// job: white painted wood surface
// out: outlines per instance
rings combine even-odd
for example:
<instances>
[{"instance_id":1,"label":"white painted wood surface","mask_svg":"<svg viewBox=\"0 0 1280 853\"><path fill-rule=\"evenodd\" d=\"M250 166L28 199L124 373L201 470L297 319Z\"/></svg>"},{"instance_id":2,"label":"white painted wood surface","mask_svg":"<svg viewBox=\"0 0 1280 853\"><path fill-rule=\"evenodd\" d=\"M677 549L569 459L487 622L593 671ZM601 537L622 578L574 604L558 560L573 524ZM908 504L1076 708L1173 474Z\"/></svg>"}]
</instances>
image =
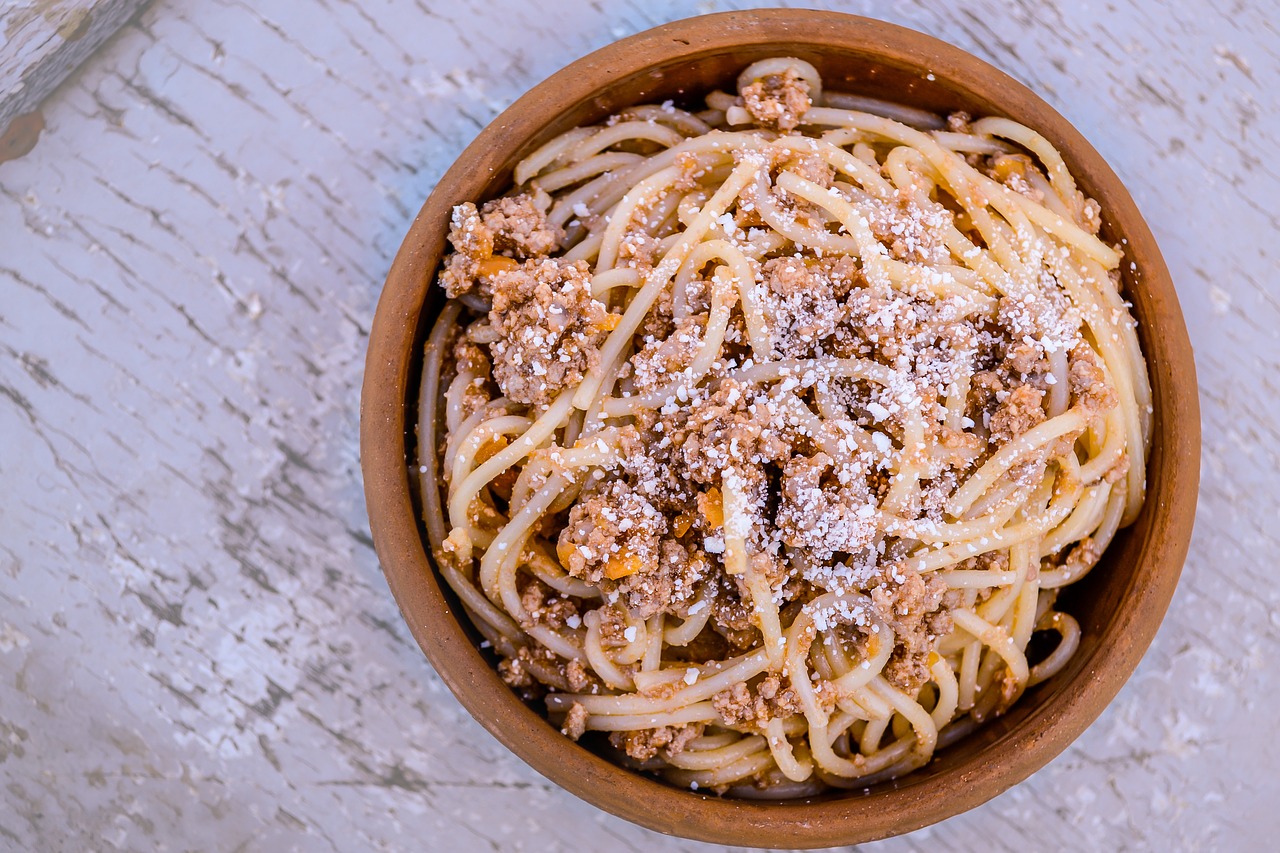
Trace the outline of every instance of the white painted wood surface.
<instances>
[{"instance_id":1,"label":"white painted wood surface","mask_svg":"<svg viewBox=\"0 0 1280 853\"><path fill-rule=\"evenodd\" d=\"M369 545L356 458L358 391L366 336L381 281L412 215L450 160L495 112L556 68L609 40L669 19L724 8L724 4L558 2L553 13L523 3L259 0L159 0L44 105L49 129L30 155L0 166L0 743L0 849L441 850L703 850L705 845L663 838L600 813L547 783L483 732L452 699L407 635ZM1272 4L866 1L838 5L933 33L994 62L1042 93L1087 135L1128 183L1167 253L1196 345L1204 410L1204 484L1191 556L1167 621L1136 675L1098 723L1046 770L978 810L873 849L1265 849L1280 830L1280 666L1280 593L1273 564L1280 549L1280 284L1280 58Z\"/></svg>"}]
</instances>

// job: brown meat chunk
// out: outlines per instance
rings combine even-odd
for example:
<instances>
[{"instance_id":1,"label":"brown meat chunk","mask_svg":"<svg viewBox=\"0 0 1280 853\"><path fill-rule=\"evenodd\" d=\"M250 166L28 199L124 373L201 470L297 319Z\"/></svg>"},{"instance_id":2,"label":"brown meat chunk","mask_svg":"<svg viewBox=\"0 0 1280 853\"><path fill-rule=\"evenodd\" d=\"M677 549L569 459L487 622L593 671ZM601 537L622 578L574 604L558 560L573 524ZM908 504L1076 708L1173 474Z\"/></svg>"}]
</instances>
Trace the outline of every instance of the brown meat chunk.
<instances>
[{"instance_id":1,"label":"brown meat chunk","mask_svg":"<svg viewBox=\"0 0 1280 853\"><path fill-rule=\"evenodd\" d=\"M736 648L746 648L758 641L760 636L752 616L752 609L739 594L736 583L731 582L726 576L722 576L721 590L712 601L712 609L711 624L714 631Z\"/></svg>"},{"instance_id":2,"label":"brown meat chunk","mask_svg":"<svg viewBox=\"0 0 1280 853\"><path fill-rule=\"evenodd\" d=\"M928 678L927 657L934 649L937 638L950 629L950 613L943 608L947 588L945 580L935 574L923 575L911 568L899 565L893 567L883 582L871 591L871 599L879 615L893 629L896 645L886 669L886 678L910 695Z\"/></svg>"},{"instance_id":3,"label":"brown meat chunk","mask_svg":"<svg viewBox=\"0 0 1280 853\"><path fill-rule=\"evenodd\" d=\"M725 469L748 463L755 464L785 458L789 448L771 427L773 411L766 398L751 387L732 379L724 379L710 396L664 419L664 432L678 449L676 456L691 481L708 486L719 486Z\"/></svg>"},{"instance_id":4,"label":"brown meat chunk","mask_svg":"<svg viewBox=\"0 0 1280 853\"><path fill-rule=\"evenodd\" d=\"M630 360L633 370L632 376L636 394L645 394L665 386L690 365L702 345L703 333L707 323L707 315L700 314L683 318L668 335L648 339L643 346Z\"/></svg>"},{"instance_id":5,"label":"brown meat chunk","mask_svg":"<svg viewBox=\"0 0 1280 853\"><path fill-rule=\"evenodd\" d=\"M804 154L793 157L782 164L785 170L793 172L825 189L831 188L835 175L835 169L822 157L810 154Z\"/></svg>"},{"instance_id":6,"label":"brown meat chunk","mask_svg":"<svg viewBox=\"0 0 1280 853\"><path fill-rule=\"evenodd\" d=\"M620 478L601 483L593 493L580 497L560 535L558 552L567 572L590 583L619 592L633 617L646 619L660 612L687 614L687 603L696 598L696 587L708 568L705 557L670 536L670 521L667 513L661 511L643 494Z\"/></svg>"},{"instance_id":7,"label":"brown meat chunk","mask_svg":"<svg viewBox=\"0 0 1280 853\"><path fill-rule=\"evenodd\" d=\"M1068 576L1074 580L1080 578L1094 567L1102 556L1103 551L1098 541L1091 536L1087 536L1072 546L1065 556L1054 558L1060 568L1065 569Z\"/></svg>"},{"instance_id":8,"label":"brown meat chunk","mask_svg":"<svg viewBox=\"0 0 1280 853\"><path fill-rule=\"evenodd\" d=\"M908 692L912 692L917 689L929 679L929 673L926 655L906 653L902 647L897 647L891 655L884 668L885 678L892 684Z\"/></svg>"},{"instance_id":9,"label":"brown meat chunk","mask_svg":"<svg viewBox=\"0 0 1280 853\"><path fill-rule=\"evenodd\" d=\"M617 319L591 294L589 268L585 262L570 263L554 259L526 262L519 268L498 274L493 280L493 298L489 323L502 336L491 345L494 367L494 377L505 396L516 402L531 405L546 405L562 390L581 382L587 372L599 363L599 348Z\"/></svg>"},{"instance_id":10,"label":"brown meat chunk","mask_svg":"<svg viewBox=\"0 0 1280 853\"><path fill-rule=\"evenodd\" d=\"M790 716L801 711L800 702L793 689L775 674L769 674L754 689L741 682L712 696L713 707L728 726L761 728L773 718Z\"/></svg>"},{"instance_id":11,"label":"brown meat chunk","mask_svg":"<svg viewBox=\"0 0 1280 853\"><path fill-rule=\"evenodd\" d=\"M758 697L754 696L746 683L740 682L714 695L712 699L713 706L724 722L731 727L756 722L756 708L755 701Z\"/></svg>"},{"instance_id":12,"label":"brown meat chunk","mask_svg":"<svg viewBox=\"0 0 1280 853\"><path fill-rule=\"evenodd\" d=\"M900 369L909 370L927 376L941 369L955 370L956 352L968 349L972 330L944 314L945 306L932 304L895 291L869 288L855 289L844 303L848 319L844 320L869 347L877 360Z\"/></svg>"},{"instance_id":13,"label":"brown meat chunk","mask_svg":"<svg viewBox=\"0 0 1280 853\"><path fill-rule=\"evenodd\" d=\"M498 669L501 679L511 687L520 688L526 688L533 684L533 677L520 657L501 660L498 665Z\"/></svg>"},{"instance_id":14,"label":"brown meat chunk","mask_svg":"<svg viewBox=\"0 0 1280 853\"><path fill-rule=\"evenodd\" d=\"M684 751L690 741L700 736L704 729L704 724L689 724L677 728L665 751L668 758Z\"/></svg>"},{"instance_id":15,"label":"brown meat chunk","mask_svg":"<svg viewBox=\"0 0 1280 853\"><path fill-rule=\"evenodd\" d=\"M470 202L464 202L454 207L451 217L451 227L448 238L456 251L471 258L478 260L491 256L494 252L494 235L491 229L486 225L475 204Z\"/></svg>"},{"instance_id":16,"label":"brown meat chunk","mask_svg":"<svg viewBox=\"0 0 1280 853\"><path fill-rule=\"evenodd\" d=\"M887 680L911 694L932 677L929 668L929 657L934 650L935 640L951 632L953 623L950 611L944 606L923 617L923 629L911 637L912 642L899 642L884 668Z\"/></svg>"},{"instance_id":17,"label":"brown meat chunk","mask_svg":"<svg viewBox=\"0 0 1280 853\"><path fill-rule=\"evenodd\" d=\"M535 578L526 587L521 596L521 605L535 622L541 614L546 595L546 587Z\"/></svg>"},{"instance_id":18,"label":"brown meat chunk","mask_svg":"<svg viewBox=\"0 0 1280 853\"><path fill-rule=\"evenodd\" d=\"M936 428L930 427L928 439L935 448L935 455L944 465L958 467L965 465L971 454L981 450L982 446L979 438L971 433L960 430L954 430L940 423Z\"/></svg>"},{"instance_id":19,"label":"brown meat chunk","mask_svg":"<svg viewBox=\"0 0 1280 853\"><path fill-rule=\"evenodd\" d=\"M573 702L567 714L561 732L576 742L586 732L586 723L588 715L584 706L579 703Z\"/></svg>"},{"instance_id":20,"label":"brown meat chunk","mask_svg":"<svg viewBox=\"0 0 1280 853\"><path fill-rule=\"evenodd\" d=\"M514 656L500 660L498 668L502 680L514 688L528 701L545 695L546 687L561 691L571 690L566 671L567 663L553 652L541 645L518 646Z\"/></svg>"},{"instance_id":21,"label":"brown meat chunk","mask_svg":"<svg viewBox=\"0 0 1280 853\"><path fill-rule=\"evenodd\" d=\"M1044 358L1039 348L1032 344L1021 342L1007 349L1005 363L1010 375L1015 374L1026 376L1041 370L1047 370Z\"/></svg>"},{"instance_id":22,"label":"brown meat chunk","mask_svg":"<svg viewBox=\"0 0 1280 853\"><path fill-rule=\"evenodd\" d=\"M564 233L558 228L548 223L545 212L528 193L491 200L479 209L471 201L454 206L448 238L455 251L446 257L440 280L450 299L469 292L477 287L482 297L489 297L495 275L519 266L515 261L544 257L557 249Z\"/></svg>"},{"instance_id":23,"label":"brown meat chunk","mask_svg":"<svg viewBox=\"0 0 1280 853\"><path fill-rule=\"evenodd\" d=\"M557 630L562 628L575 617L580 617L577 603L572 599L555 593L538 579L531 579L521 594L521 603L533 624L545 625Z\"/></svg>"},{"instance_id":24,"label":"brown meat chunk","mask_svg":"<svg viewBox=\"0 0 1280 853\"><path fill-rule=\"evenodd\" d=\"M1005 369L1027 374L1048 369L1042 360L1048 352L1074 347L1080 339L1079 329L1081 321L1079 312L1050 278L1048 284L1034 293L1002 297L997 303L996 325L1000 329L1005 358Z\"/></svg>"},{"instance_id":25,"label":"brown meat chunk","mask_svg":"<svg viewBox=\"0 0 1280 853\"><path fill-rule=\"evenodd\" d=\"M1119 397L1115 389L1107 380L1099 359L1093 349L1082 342L1069 352L1068 363L1069 383L1072 405L1081 407L1089 418L1095 418L1114 408L1119 402Z\"/></svg>"},{"instance_id":26,"label":"brown meat chunk","mask_svg":"<svg viewBox=\"0 0 1280 853\"><path fill-rule=\"evenodd\" d=\"M1091 198L1085 198L1082 207L1082 220L1081 224L1092 234L1097 235L1101 227L1101 205L1095 200Z\"/></svg>"},{"instance_id":27,"label":"brown meat chunk","mask_svg":"<svg viewBox=\"0 0 1280 853\"><path fill-rule=\"evenodd\" d=\"M661 241L642 229L628 229L619 242L617 265L621 267L630 267L640 270L642 274L652 268Z\"/></svg>"},{"instance_id":28,"label":"brown meat chunk","mask_svg":"<svg viewBox=\"0 0 1280 853\"><path fill-rule=\"evenodd\" d=\"M981 169L984 173L1007 186L1014 191L1039 203L1044 201L1044 193L1030 184L1028 175L1037 169L1027 154L1014 153L991 155L987 168Z\"/></svg>"},{"instance_id":29,"label":"brown meat chunk","mask_svg":"<svg viewBox=\"0 0 1280 853\"><path fill-rule=\"evenodd\" d=\"M610 737L610 742L615 748L624 749L628 756L638 761L646 761L655 757L660 751L668 758L683 752L689 741L701 735L704 725L700 723L678 726L660 727L649 729L614 732Z\"/></svg>"},{"instance_id":30,"label":"brown meat chunk","mask_svg":"<svg viewBox=\"0 0 1280 853\"><path fill-rule=\"evenodd\" d=\"M494 234L484 223L475 205L470 202L465 202L454 207L451 219L451 226L448 238L456 251L446 258L440 280L450 298L454 298L472 289L480 269L480 263L494 254Z\"/></svg>"},{"instance_id":31,"label":"brown meat chunk","mask_svg":"<svg viewBox=\"0 0 1280 853\"><path fill-rule=\"evenodd\" d=\"M959 133L972 133L970 125L972 119L971 114L965 111L957 111L949 114L946 118L946 125L948 131Z\"/></svg>"},{"instance_id":32,"label":"brown meat chunk","mask_svg":"<svg viewBox=\"0 0 1280 853\"><path fill-rule=\"evenodd\" d=\"M823 452L809 458L797 455L786 463L782 476L781 503L777 514L776 523L781 541L789 547L806 549L819 566L828 565L836 553L855 553L870 544L876 533L876 501L869 492L864 477L855 477L843 485L834 482L832 459ZM807 579L826 588L830 579L823 575L815 575Z\"/></svg>"},{"instance_id":33,"label":"brown meat chunk","mask_svg":"<svg viewBox=\"0 0 1280 853\"><path fill-rule=\"evenodd\" d=\"M465 336L460 336L454 346L453 355L456 368L459 373L466 372L481 376L488 376L490 369L490 362L481 347Z\"/></svg>"},{"instance_id":34,"label":"brown meat chunk","mask_svg":"<svg viewBox=\"0 0 1280 853\"><path fill-rule=\"evenodd\" d=\"M607 650L622 648L630 642L627 638L626 633L628 626L625 614L621 609L614 605L606 604L598 609L601 647Z\"/></svg>"},{"instance_id":35,"label":"brown meat chunk","mask_svg":"<svg viewBox=\"0 0 1280 853\"><path fill-rule=\"evenodd\" d=\"M675 189L682 192L687 192L698 187L698 180L706 171L695 153L688 151L684 151L677 155L675 163L680 171L680 176L674 184Z\"/></svg>"},{"instance_id":36,"label":"brown meat chunk","mask_svg":"<svg viewBox=\"0 0 1280 853\"><path fill-rule=\"evenodd\" d=\"M650 310L645 316L637 330L637 334L643 339L652 339L661 340L670 336L676 328L673 309L674 297L673 281L667 281Z\"/></svg>"},{"instance_id":37,"label":"brown meat chunk","mask_svg":"<svg viewBox=\"0 0 1280 853\"><path fill-rule=\"evenodd\" d=\"M922 206L905 194L891 200L880 199L857 190L846 190L846 194L866 213L868 227L875 238L886 247L893 258L923 263L939 264L949 262L949 251L938 236L953 222L953 214L940 204L928 203Z\"/></svg>"},{"instance_id":38,"label":"brown meat chunk","mask_svg":"<svg viewBox=\"0 0 1280 853\"><path fill-rule=\"evenodd\" d=\"M990 419L991 440L997 444L1003 444L1024 433L1046 419L1042 404L1045 393L1029 385L1020 385L1012 390L1003 402L999 404Z\"/></svg>"},{"instance_id":39,"label":"brown meat chunk","mask_svg":"<svg viewBox=\"0 0 1280 853\"><path fill-rule=\"evenodd\" d=\"M1006 390L1004 383L997 372L988 370L975 373L970 379L969 410L976 415L993 410L1001 393Z\"/></svg>"},{"instance_id":40,"label":"brown meat chunk","mask_svg":"<svg viewBox=\"0 0 1280 853\"><path fill-rule=\"evenodd\" d=\"M545 209L539 205L529 193L495 199L486 203L479 211L484 226L493 236L493 253L508 255L520 260L547 256L558 248L563 235L562 230L548 222Z\"/></svg>"},{"instance_id":41,"label":"brown meat chunk","mask_svg":"<svg viewBox=\"0 0 1280 853\"><path fill-rule=\"evenodd\" d=\"M660 540L668 531L668 520L647 498L618 478L602 483L591 493L580 496L570 512L568 522L561 532L557 550L567 572L592 584L599 584L605 580L617 580L658 565L660 553Z\"/></svg>"},{"instance_id":42,"label":"brown meat chunk","mask_svg":"<svg viewBox=\"0 0 1280 853\"><path fill-rule=\"evenodd\" d=\"M775 351L782 357L798 358L811 356L823 340L834 334L840 313L832 278L823 266L793 257L771 259L763 265L763 285L760 295L775 323L769 330ZM852 263L852 259L842 258L846 262Z\"/></svg>"},{"instance_id":43,"label":"brown meat chunk","mask_svg":"<svg viewBox=\"0 0 1280 853\"><path fill-rule=\"evenodd\" d=\"M491 370L490 362L481 347L464 337L460 337L453 348L454 362L458 373L469 373L474 377L464 390L461 401L461 418L466 419L489 403L492 398L489 386Z\"/></svg>"},{"instance_id":44,"label":"brown meat chunk","mask_svg":"<svg viewBox=\"0 0 1280 853\"><path fill-rule=\"evenodd\" d=\"M663 539L659 544L660 557L652 567L647 567L621 579L617 589L625 596L627 607L635 618L646 619L660 612L683 612L685 603L695 597L695 586L705 572L707 564L700 554L690 555L690 551L678 541Z\"/></svg>"},{"instance_id":45,"label":"brown meat chunk","mask_svg":"<svg viewBox=\"0 0 1280 853\"><path fill-rule=\"evenodd\" d=\"M788 132L798 126L800 119L812 104L809 83L801 78L793 69L788 68L783 74L771 74L743 88L741 93L745 109L758 125Z\"/></svg>"},{"instance_id":46,"label":"brown meat chunk","mask_svg":"<svg viewBox=\"0 0 1280 853\"><path fill-rule=\"evenodd\" d=\"M574 692L582 692L591 684L592 680L584 665L579 659L575 658L569 660L565 665L565 677L570 690Z\"/></svg>"}]
</instances>

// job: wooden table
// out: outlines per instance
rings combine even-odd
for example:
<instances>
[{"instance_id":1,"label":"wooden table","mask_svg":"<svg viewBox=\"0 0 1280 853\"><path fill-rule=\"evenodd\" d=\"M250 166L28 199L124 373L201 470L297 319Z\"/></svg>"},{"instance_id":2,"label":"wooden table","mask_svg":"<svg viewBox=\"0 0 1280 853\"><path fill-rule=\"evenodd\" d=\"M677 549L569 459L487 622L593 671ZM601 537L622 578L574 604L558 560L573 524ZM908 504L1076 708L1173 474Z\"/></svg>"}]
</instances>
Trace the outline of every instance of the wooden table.
<instances>
[{"instance_id":1,"label":"wooden table","mask_svg":"<svg viewBox=\"0 0 1280 853\"><path fill-rule=\"evenodd\" d=\"M369 543L356 450L359 386L367 331L382 280L410 219L451 159L502 106L561 65L621 35L724 4L559 2L553 14L527 4L158 0L45 102L46 132L29 155L0 166L0 667L0 849L220 849L697 850L705 846L660 837L596 811L538 777L473 723L435 677L403 626ZM1279 829L1280 586L1274 580L1280 544L1280 284L1280 58L1280 39L1267 4L1060 3L914 2L837 4L935 34L992 61L1042 93L1089 137L1127 182L1167 253L1197 349L1206 434L1200 514L1183 582L1155 645L1116 702L1080 741L1035 777L975 811L875 849L974 849L1266 847Z\"/></svg>"}]
</instances>

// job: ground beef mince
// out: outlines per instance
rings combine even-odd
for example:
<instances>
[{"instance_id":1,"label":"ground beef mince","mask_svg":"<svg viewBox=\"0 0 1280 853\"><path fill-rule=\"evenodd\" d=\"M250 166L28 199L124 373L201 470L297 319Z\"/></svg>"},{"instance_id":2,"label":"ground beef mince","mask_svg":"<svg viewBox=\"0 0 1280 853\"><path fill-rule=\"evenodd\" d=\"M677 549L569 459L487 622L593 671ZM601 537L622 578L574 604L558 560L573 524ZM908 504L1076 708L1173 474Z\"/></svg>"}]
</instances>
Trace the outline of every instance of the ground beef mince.
<instances>
[{"instance_id":1,"label":"ground beef mince","mask_svg":"<svg viewBox=\"0 0 1280 853\"><path fill-rule=\"evenodd\" d=\"M463 203L454 207L448 239L454 250L445 260L440 280L450 298L477 290L482 297L489 297L494 275L519 267L518 261L546 257L558 248L564 231L548 222L545 208L528 193L492 200L478 210L472 202Z\"/></svg>"},{"instance_id":2,"label":"ground beef mince","mask_svg":"<svg viewBox=\"0 0 1280 853\"><path fill-rule=\"evenodd\" d=\"M600 346L618 318L591 294L589 268L585 262L571 263L556 259L531 260L494 276L490 323L499 336L491 345L494 377L505 396L516 402L535 406L549 404L562 389L581 382L586 373L598 364Z\"/></svg>"},{"instance_id":3,"label":"ground beef mince","mask_svg":"<svg viewBox=\"0 0 1280 853\"><path fill-rule=\"evenodd\" d=\"M493 236L493 251L498 254L522 260L547 256L558 248L564 232L560 228L549 223L546 216L546 206L540 205L528 192L518 195L496 199L485 204L479 211L483 224Z\"/></svg>"},{"instance_id":4,"label":"ground beef mince","mask_svg":"<svg viewBox=\"0 0 1280 853\"><path fill-rule=\"evenodd\" d=\"M743 88L741 94L745 109L756 122L764 126L785 131L791 130L798 126L801 118L812 104L809 83L801 78L792 68L780 74L772 74Z\"/></svg>"},{"instance_id":5,"label":"ground beef mince","mask_svg":"<svg viewBox=\"0 0 1280 853\"><path fill-rule=\"evenodd\" d=\"M616 748L624 750L629 757L637 761L647 761L661 753L668 758L682 753L689 742L700 735L705 727L701 724L688 724L688 725L660 727L624 732L615 732L610 735L610 742Z\"/></svg>"}]
</instances>

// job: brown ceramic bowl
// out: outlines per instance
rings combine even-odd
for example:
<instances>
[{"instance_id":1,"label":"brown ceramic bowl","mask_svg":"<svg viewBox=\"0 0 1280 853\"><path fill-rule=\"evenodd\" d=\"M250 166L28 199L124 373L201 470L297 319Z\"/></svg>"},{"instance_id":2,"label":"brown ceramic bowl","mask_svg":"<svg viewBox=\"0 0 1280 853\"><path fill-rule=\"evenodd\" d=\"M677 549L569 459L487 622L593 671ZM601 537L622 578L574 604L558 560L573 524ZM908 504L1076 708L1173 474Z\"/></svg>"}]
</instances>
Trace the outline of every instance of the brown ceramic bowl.
<instances>
[{"instance_id":1,"label":"brown ceramic bowl","mask_svg":"<svg viewBox=\"0 0 1280 853\"><path fill-rule=\"evenodd\" d=\"M1070 124L1027 88L972 55L920 33L855 16L807 11L776 10L718 14L677 22L617 42L568 66L520 98L477 137L440 181L411 227L388 276L370 336L361 412L361 454L373 538L393 592L420 647L462 704L499 740L545 776L598 807L657 831L714 842L759 846L824 846L862 842L916 829L977 806L1021 781L1055 757L1095 720L1132 672L1153 638L1172 596L1189 545L1198 485L1200 440L1197 389L1191 349L1173 285L1152 235L1118 177ZM1152 378L1154 413L1148 498L1137 523L1120 533L1097 568L1064 596L1064 608L1080 619L1082 644L1064 671L1029 691L1011 710L903 779L857 792L832 793L804 801L758 802L699 795L626 770L570 741L501 682L451 592L443 584L426 552L415 484L407 461L413 458L416 396L422 345L441 303L433 283L452 208L458 202L491 198L509 186L513 164L552 136L630 105L703 94L717 86L729 85L747 63L771 55L795 55L815 64L830 89L856 92L931 110L1007 116L1038 130L1060 149L1082 190L1102 204L1107 239L1125 241L1135 268L1123 271Z\"/></svg>"}]
</instances>

